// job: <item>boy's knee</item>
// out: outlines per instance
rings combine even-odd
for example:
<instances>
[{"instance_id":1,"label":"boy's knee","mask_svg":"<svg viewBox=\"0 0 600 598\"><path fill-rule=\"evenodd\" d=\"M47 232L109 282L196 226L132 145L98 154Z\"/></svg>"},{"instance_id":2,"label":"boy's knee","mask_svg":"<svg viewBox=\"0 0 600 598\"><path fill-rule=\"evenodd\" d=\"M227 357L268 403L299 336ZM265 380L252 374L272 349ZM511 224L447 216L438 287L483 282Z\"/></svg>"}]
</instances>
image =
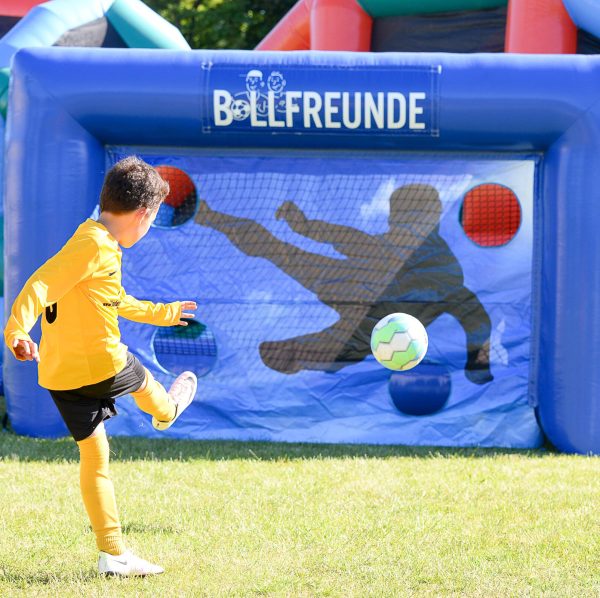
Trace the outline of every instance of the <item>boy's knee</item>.
<instances>
[{"instance_id":1,"label":"boy's knee","mask_svg":"<svg viewBox=\"0 0 600 598\"><path fill-rule=\"evenodd\" d=\"M105 428L103 422L100 422L100 423L94 430L87 438L98 437L96 436L102 435L106 435Z\"/></svg>"},{"instance_id":2,"label":"boy's knee","mask_svg":"<svg viewBox=\"0 0 600 598\"><path fill-rule=\"evenodd\" d=\"M144 368L145 375L144 380L139 388L131 394L140 393L144 392L148 386L148 385L151 380L154 381L154 379L150 371L146 368Z\"/></svg>"},{"instance_id":3,"label":"boy's knee","mask_svg":"<svg viewBox=\"0 0 600 598\"><path fill-rule=\"evenodd\" d=\"M80 462L82 466L98 468L108 467L110 449L108 440L102 423L91 435L84 439L77 442L80 454Z\"/></svg>"},{"instance_id":4,"label":"boy's knee","mask_svg":"<svg viewBox=\"0 0 600 598\"><path fill-rule=\"evenodd\" d=\"M173 417L175 408L165 388L157 381L154 378L150 372L146 369L146 381L139 390L131 393L138 407L143 411L152 415L161 421L167 421Z\"/></svg>"},{"instance_id":5,"label":"boy's knee","mask_svg":"<svg viewBox=\"0 0 600 598\"><path fill-rule=\"evenodd\" d=\"M136 399L145 397L164 390L164 389L160 383L156 381L152 374L148 369L144 368L145 370L145 379L140 388L130 394Z\"/></svg>"}]
</instances>

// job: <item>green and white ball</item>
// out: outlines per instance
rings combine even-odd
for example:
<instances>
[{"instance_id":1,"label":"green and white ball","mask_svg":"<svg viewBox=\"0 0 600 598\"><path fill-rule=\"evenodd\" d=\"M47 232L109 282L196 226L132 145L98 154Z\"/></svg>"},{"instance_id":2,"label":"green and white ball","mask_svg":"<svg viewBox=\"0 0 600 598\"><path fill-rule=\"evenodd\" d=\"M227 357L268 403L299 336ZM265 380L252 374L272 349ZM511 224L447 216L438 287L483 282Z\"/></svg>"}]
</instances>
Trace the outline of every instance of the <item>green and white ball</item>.
<instances>
[{"instance_id":1,"label":"green and white ball","mask_svg":"<svg viewBox=\"0 0 600 598\"><path fill-rule=\"evenodd\" d=\"M409 370L419 364L426 354L428 346L428 338L426 330L419 320L407 313L393 313L381 319L375 326L371 335L371 351L379 363L389 369L397 371Z\"/></svg>"}]
</instances>

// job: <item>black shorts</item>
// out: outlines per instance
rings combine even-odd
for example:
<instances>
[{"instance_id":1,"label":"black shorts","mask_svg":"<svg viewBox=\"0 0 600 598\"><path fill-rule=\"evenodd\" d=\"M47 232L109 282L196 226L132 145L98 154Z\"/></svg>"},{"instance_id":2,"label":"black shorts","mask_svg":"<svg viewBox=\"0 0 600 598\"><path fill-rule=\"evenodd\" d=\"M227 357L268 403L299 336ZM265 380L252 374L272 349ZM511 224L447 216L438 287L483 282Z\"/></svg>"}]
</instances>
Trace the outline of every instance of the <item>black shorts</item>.
<instances>
[{"instance_id":1,"label":"black shorts","mask_svg":"<svg viewBox=\"0 0 600 598\"><path fill-rule=\"evenodd\" d=\"M49 390L52 397L67 427L75 440L80 441L91 435L99 424L103 421L117 415L117 410L115 406L115 399L139 389L145 381L145 368L135 356L128 352L126 365L121 372L110 378L94 384L71 390Z\"/></svg>"}]
</instances>

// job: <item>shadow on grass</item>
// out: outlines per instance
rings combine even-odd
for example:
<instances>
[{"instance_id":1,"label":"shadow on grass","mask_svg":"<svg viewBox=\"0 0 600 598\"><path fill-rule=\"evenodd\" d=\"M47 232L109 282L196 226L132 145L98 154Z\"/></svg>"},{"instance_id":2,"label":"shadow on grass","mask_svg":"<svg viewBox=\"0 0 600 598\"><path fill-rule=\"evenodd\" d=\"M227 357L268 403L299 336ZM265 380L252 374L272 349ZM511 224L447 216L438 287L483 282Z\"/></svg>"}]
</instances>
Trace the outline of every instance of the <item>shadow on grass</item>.
<instances>
[{"instance_id":1,"label":"shadow on grass","mask_svg":"<svg viewBox=\"0 0 600 598\"><path fill-rule=\"evenodd\" d=\"M391 445L327 444L223 441L215 440L205 441L197 440L152 439L137 437L111 437L111 459L123 461L146 461L243 460L274 461L358 458L386 459L391 458L485 458L514 454L532 458L544 458L555 454L552 450L544 449L527 450L492 448L469 448L413 447ZM69 438L50 440L18 436L11 432L3 431L0 435L0 459L27 461L56 462L78 462L79 454L75 442Z\"/></svg>"}]
</instances>

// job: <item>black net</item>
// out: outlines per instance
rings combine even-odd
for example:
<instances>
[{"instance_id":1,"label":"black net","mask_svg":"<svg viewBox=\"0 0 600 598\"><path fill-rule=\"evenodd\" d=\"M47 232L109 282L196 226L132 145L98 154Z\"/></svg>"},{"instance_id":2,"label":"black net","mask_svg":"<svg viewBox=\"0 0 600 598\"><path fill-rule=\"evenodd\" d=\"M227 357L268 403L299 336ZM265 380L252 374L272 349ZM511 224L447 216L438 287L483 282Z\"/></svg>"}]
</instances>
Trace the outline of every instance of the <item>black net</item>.
<instances>
[{"instance_id":1,"label":"black net","mask_svg":"<svg viewBox=\"0 0 600 598\"><path fill-rule=\"evenodd\" d=\"M508 165L492 160L453 159L442 155L370 155L306 152L196 151L180 156L142 156L161 170L172 185L173 197L164 205L176 210L189 203L182 226L161 226L128 251L124 263L124 283L128 292L138 297L157 301L195 299L200 304L198 316L214 335L222 361L258 358L263 369L291 375L304 370L336 371L370 357L370 336L375 323L392 312L410 313L427 326L446 313L456 319L466 332L467 376L478 384L490 381L489 361L491 318L478 295L494 296L494 291L479 275L481 261L489 271L516 268L506 254L498 265L494 257L473 249L468 237L473 236L482 248L505 242L518 230L519 203L507 213L504 180L520 180L510 169L522 167L518 159ZM205 337L187 338L185 330L177 330L175 339L184 339L173 359L187 358L188 352L206 355ZM156 354L168 354L175 345L160 334ZM499 180L479 186L473 192L473 180ZM188 174L176 184L176 169ZM167 177L165 163L171 170Z\"/></svg>"}]
</instances>

